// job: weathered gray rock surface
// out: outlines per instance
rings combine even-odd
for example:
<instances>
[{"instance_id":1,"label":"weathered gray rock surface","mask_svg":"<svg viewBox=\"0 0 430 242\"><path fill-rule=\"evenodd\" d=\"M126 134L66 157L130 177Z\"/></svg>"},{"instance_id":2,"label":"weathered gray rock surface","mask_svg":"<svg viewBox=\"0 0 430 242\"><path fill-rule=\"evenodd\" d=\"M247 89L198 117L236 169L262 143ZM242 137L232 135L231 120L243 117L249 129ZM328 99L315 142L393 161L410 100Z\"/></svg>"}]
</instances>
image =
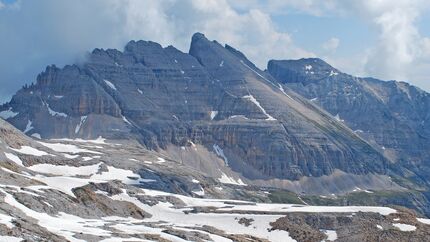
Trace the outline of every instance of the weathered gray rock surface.
<instances>
[{"instance_id":1,"label":"weathered gray rock surface","mask_svg":"<svg viewBox=\"0 0 430 242\"><path fill-rule=\"evenodd\" d=\"M189 54L183 53L171 46L164 48L156 43L148 41L130 41L123 51L95 49L84 64L61 67L50 66L39 76L36 83L19 91L1 110L14 114L6 120L29 135L46 138L95 138L99 136L111 138L135 138L150 149L167 149L168 145L186 146L192 143L202 145L209 150L218 152L232 170L240 174L243 179L263 181L275 179L286 180L298 180L303 177L330 175L337 169L348 174L361 175L374 174L385 175L393 173L392 164L378 150L320 108L289 89L280 87L276 80L253 65L243 54L229 46L224 47L214 41L209 41L201 34L194 34ZM387 188L374 185L375 189Z\"/></svg>"},{"instance_id":2,"label":"weathered gray rock surface","mask_svg":"<svg viewBox=\"0 0 430 242\"><path fill-rule=\"evenodd\" d=\"M184 165L181 160L171 159L160 153L146 149L140 144L131 140L84 140L80 139L44 140L34 140L26 136L0 118L0 241L164 241L270 241L279 242L332 240L347 241L403 240L421 241L429 236L430 220L420 218L412 212L400 207L332 206L310 206L302 204L310 198L288 194L293 201L286 204L268 204L272 199L272 195L281 190L264 190L258 187L230 184L208 177L200 170ZM205 149L200 144L190 149ZM226 200L231 197L237 200Z\"/></svg>"},{"instance_id":3,"label":"weathered gray rock surface","mask_svg":"<svg viewBox=\"0 0 430 242\"><path fill-rule=\"evenodd\" d=\"M284 86L288 87L322 107L369 142L381 152L385 157L393 162L398 162L408 169L414 172L414 178L428 184L430 171L430 94L416 87L404 82L390 81L386 82L372 78L360 78L343 73L322 60L313 59L287 60L273 60L268 63L268 72Z\"/></svg>"},{"instance_id":4,"label":"weathered gray rock surface","mask_svg":"<svg viewBox=\"0 0 430 242\"><path fill-rule=\"evenodd\" d=\"M344 74L318 59L270 62L268 72L261 71L240 52L229 45L223 46L198 33L193 36L189 53L184 53L171 46L165 48L151 41L130 41L122 51L97 49L88 54L86 62L61 68L50 66L38 76L36 83L25 87L16 93L10 102L0 107L0 116L34 139L76 138L91 139L102 137L123 142L123 148L107 145L109 156L102 156L104 164L100 169L108 170L107 165L119 166L154 182L145 183L146 188L198 197L210 197L269 201L261 187L287 189L303 196L332 196L335 204L340 203L338 199L358 190L375 192L377 204L398 204L410 207L424 214L430 214L428 189L429 185L429 94L403 83L357 78ZM42 162L33 156L23 157L24 166L42 163L88 165L95 165L93 161L75 160L69 155L56 154L60 158L44 157ZM110 201L100 201L86 188L79 190L87 204L93 203L94 209L109 206ZM18 147L25 145L41 149L43 145L33 140L4 137ZM134 208L120 207L120 211L146 215ZM191 176L205 184L194 183L186 176ZM157 165L142 163L146 158ZM222 184L230 184L235 188L223 187ZM241 188L239 192L233 192L236 187Z\"/></svg>"}]
</instances>

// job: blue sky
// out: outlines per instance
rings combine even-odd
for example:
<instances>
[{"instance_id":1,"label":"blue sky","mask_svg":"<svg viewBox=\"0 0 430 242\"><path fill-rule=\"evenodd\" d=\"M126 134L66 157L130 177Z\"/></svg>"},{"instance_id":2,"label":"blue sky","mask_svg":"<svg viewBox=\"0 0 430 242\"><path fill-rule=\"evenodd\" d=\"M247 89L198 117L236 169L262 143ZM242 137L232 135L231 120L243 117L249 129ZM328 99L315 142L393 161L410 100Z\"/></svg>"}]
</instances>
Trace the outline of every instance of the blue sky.
<instances>
[{"instance_id":1,"label":"blue sky","mask_svg":"<svg viewBox=\"0 0 430 242\"><path fill-rule=\"evenodd\" d=\"M195 32L202 32L209 38L233 45L242 51L263 70L269 59L295 59L305 57L320 57L342 71L359 76L369 76L389 80L393 79L407 81L430 92L430 79L428 75L430 68L430 2L425 0L242 0L82 0L0 0L0 86L0 103L9 100L12 94L24 84L34 82L37 75L49 64L61 66L83 60L86 52L96 47L121 49L130 39L142 39L156 41L165 46L172 44L184 52L188 50L191 35Z\"/></svg>"}]
</instances>

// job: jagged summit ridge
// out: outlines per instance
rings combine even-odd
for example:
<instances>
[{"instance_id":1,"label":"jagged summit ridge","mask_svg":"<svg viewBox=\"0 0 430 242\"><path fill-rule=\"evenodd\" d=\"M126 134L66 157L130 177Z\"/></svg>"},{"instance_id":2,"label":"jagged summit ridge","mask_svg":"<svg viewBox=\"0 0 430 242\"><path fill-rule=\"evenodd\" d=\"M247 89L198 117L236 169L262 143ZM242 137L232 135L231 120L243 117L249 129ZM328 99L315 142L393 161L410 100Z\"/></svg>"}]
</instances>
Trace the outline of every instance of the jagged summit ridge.
<instances>
[{"instance_id":1,"label":"jagged summit ridge","mask_svg":"<svg viewBox=\"0 0 430 242\"><path fill-rule=\"evenodd\" d=\"M131 41L123 51L95 49L84 64L53 69L41 75L39 83L17 93L10 102L0 109L19 113L7 120L29 135L39 135L43 138L94 138L99 137L137 139L148 149L163 150L172 155L182 151L175 150L195 143L205 148L195 153L182 153L184 163L199 160L205 164L202 169L215 177L222 177L222 173L233 172L242 180L250 184L274 186L316 192L316 185L298 186L289 180L317 184L319 179L334 179L333 185L324 188L326 192L345 192L358 185L374 189L384 189L391 186L386 175L397 171L391 168L392 164L375 148L343 124L310 102L279 82L271 75L260 70L246 58L244 54L230 46L223 46L214 41L210 41L201 34L195 34L192 39L189 54L148 41ZM219 147L228 161L218 155L223 164L216 168L208 165L213 161L214 147ZM339 177L352 179L350 183L340 184ZM316 180L299 180L304 177L315 177Z\"/></svg>"}]
</instances>

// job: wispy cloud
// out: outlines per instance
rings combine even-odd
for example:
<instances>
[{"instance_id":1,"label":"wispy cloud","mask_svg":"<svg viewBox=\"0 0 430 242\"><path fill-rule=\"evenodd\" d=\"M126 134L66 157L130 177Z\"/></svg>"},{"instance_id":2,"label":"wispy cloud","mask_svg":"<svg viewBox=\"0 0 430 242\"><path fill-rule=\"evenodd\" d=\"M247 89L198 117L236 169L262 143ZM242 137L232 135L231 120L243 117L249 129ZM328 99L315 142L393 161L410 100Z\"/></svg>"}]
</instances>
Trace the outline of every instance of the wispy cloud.
<instances>
[{"instance_id":1,"label":"wispy cloud","mask_svg":"<svg viewBox=\"0 0 430 242\"><path fill-rule=\"evenodd\" d=\"M324 50L329 51L327 52L332 52L336 50L338 47L340 43L340 40L338 38L334 37L331 38L325 42L324 42L322 46Z\"/></svg>"},{"instance_id":2,"label":"wispy cloud","mask_svg":"<svg viewBox=\"0 0 430 242\"><path fill-rule=\"evenodd\" d=\"M6 99L23 84L33 81L36 75L48 64L63 65L78 61L85 53L97 47L122 49L125 43L132 39L143 39L156 41L165 46L171 43L183 51L188 50L191 35L195 32L204 32L209 38L233 45L241 50L260 67L264 68L268 59L287 59L323 55L350 72L386 78L397 78L418 80L417 85L426 86L430 91L430 84L424 81L430 61L430 39L420 33L416 25L416 21L428 6L428 1L414 0L405 1L375 0L358 1L354 0L271 0L267 1L251 0L96 0L89 1L81 0L41 0L37 1L25 0L16 1L11 5L0 4L0 59L0 67L1 79L0 102ZM316 46L323 46L324 51L314 53L302 47L290 33L278 30L283 18L274 20L274 16L289 14L292 12L316 16L354 16L378 31L378 42L350 57L338 56L338 48L340 40L334 37L325 43L315 43ZM342 40L342 47L349 45Z\"/></svg>"}]
</instances>

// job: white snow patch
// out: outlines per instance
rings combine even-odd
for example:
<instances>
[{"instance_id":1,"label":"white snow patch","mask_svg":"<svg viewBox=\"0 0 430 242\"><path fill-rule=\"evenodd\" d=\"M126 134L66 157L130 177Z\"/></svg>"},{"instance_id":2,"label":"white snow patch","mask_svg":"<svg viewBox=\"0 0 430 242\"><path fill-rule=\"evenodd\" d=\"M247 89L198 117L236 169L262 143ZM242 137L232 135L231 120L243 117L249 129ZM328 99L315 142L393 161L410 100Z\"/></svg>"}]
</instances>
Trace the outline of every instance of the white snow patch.
<instances>
[{"instance_id":1,"label":"white snow patch","mask_svg":"<svg viewBox=\"0 0 430 242\"><path fill-rule=\"evenodd\" d=\"M255 97L251 95L247 95L242 97L242 98L246 99L254 103L267 117L266 121L267 120L272 120L270 121L276 120L275 118L269 115L266 111L255 98Z\"/></svg>"},{"instance_id":2,"label":"white snow patch","mask_svg":"<svg viewBox=\"0 0 430 242\"><path fill-rule=\"evenodd\" d=\"M60 176L51 177L47 177L39 175L31 178L44 183L48 186L30 186L26 188L38 191L45 189L53 189L61 191L66 194L75 197L72 191L73 188L85 186L91 182L99 183L114 180L119 180L125 184L135 185L141 182L148 182L148 180L144 180L137 174L131 171L113 167L114 166L107 166L108 171L103 172L99 174L92 174L90 178L86 179L74 177ZM53 169L53 172L62 173L60 172L69 173L73 174L81 172L86 174L93 173L100 164L92 166L88 166L81 169L77 168L76 170L73 168L69 169L66 171L61 171L56 167L51 167L48 169Z\"/></svg>"},{"instance_id":3,"label":"white snow patch","mask_svg":"<svg viewBox=\"0 0 430 242\"><path fill-rule=\"evenodd\" d=\"M336 114L335 119L340 122L344 122L344 120L340 118L339 114Z\"/></svg>"},{"instance_id":4,"label":"white snow patch","mask_svg":"<svg viewBox=\"0 0 430 242\"><path fill-rule=\"evenodd\" d=\"M91 176L91 179L101 181L119 180L123 182L125 184L138 184L141 182L149 182L147 181L151 179L146 179L146 181L140 177L141 176L137 174L130 170L120 169L122 168L116 168L112 166L107 166L108 170L107 172L103 172L100 174L95 174Z\"/></svg>"},{"instance_id":5,"label":"white snow patch","mask_svg":"<svg viewBox=\"0 0 430 242\"><path fill-rule=\"evenodd\" d=\"M111 82L107 80L104 80L104 81L106 84L107 85L112 89L116 91L117 91L117 89L115 85Z\"/></svg>"},{"instance_id":6,"label":"white snow patch","mask_svg":"<svg viewBox=\"0 0 430 242\"><path fill-rule=\"evenodd\" d=\"M205 194L205 192L203 188L201 187L200 186L200 190L194 191L192 191L193 193L200 196L204 196Z\"/></svg>"},{"instance_id":7,"label":"white snow patch","mask_svg":"<svg viewBox=\"0 0 430 242\"><path fill-rule=\"evenodd\" d=\"M299 206L292 204L262 204L258 203L255 205L240 205L226 208L226 207L217 209L220 211L236 211L234 210L243 211L261 211L284 212L299 212L322 213L346 213L365 212L378 213L382 215L387 215L398 212L394 209L386 207L358 206Z\"/></svg>"},{"instance_id":8,"label":"white snow patch","mask_svg":"<svg viewBox=\"0 0 430 242\"><path fill-rule=\"evenodd\" d=\"M226 166L230 165L229 164L228 158L225 155L223 149L216 144L215 145L214 143L213 148L215 152L219 157L223 158L224 161Z\"/></svg>"},{"instance_id":9,"label":"white snow patch","mask_svg":"<svg viewBox=\"0 0 430 242\"><path fill-rule=\"evenodd\" d=\"M65 96L61 95L55 95L53 96L57 99L61 99Z\"/></svg>"},{"instance_id":10,"label":"white snow patch","mask_svg":"<svg viewBox=\"0 0 430 242\"><path fill-rule=\"evenodd\" d=\"M31 135L31 136L37 139L41 139L41 135L38 133L34 133L32 134Z\"/></svg>"},{"instance_id":11,"label":"white snow patch","mask_svg":"<svg viewBox=\"0 0 430 242\"><path fill-rule=\"evenodd\" d=\"M430 219L422 218L417 218L418 221L422 223L430 225Z\"/></svg>"},{"instance_id":12,"label":"white snow patch","mask_svg":"<svg viewBox=\"0 0 430 242\"><path fill-rule=\"evenodd\" d=\"M223 67L224 63L224 61L223 59L219 65L219 67Z\"/></svg>"},{"instance_id":13,"label":"white snow patch","mask_svg":"<svg viewBox=\"0 0 430 242\"><path fill-rule=\"evenodd\" d=\"M334 70L331 70L329 76L334 76L338 75L338 73L333 71Z\"/></svg>"},{"instance_id":14,"label":"white snow patch","mask_svg":"<svg viewBox=\"0 0 430 242\"><path fill-rule=\"evenodd\" d=\"M362 189L358 187L356 187L351 191L354 192L360 192L373 193L372 191L367 191L369 190Z\"/></svg>"},{"instance_id":15,"label":"white snow patch","mask_svg":"<svg viewBox=\"0 0 430 242\"><path fill-rule=\"evenodd\" d=\"M79 124L76 126L75 130L75 134L76 134L80 131L81 127L85 122L87 120L87 116L81 116Z\"/></svg>"},{"instance_id":16,"label":"white snow patch","mask_svg":"<svg viewBox=\"0 0 430 242\"><path fill-rule=\"evenodd\" d=\"M213 120L216 116L218 113L218 111L211 111L210 116L211 120Z\"/></svg>"},{"instance_id":17,"label":"white snow patch","mask_svg":"<svg viewBox=\"0 0 430 242\"><path fill-rule=\"evenodd\" d=\"M200 183L198 180L194 179L192 179L192 182L197 184Z\"/></svg>"},{"instance_id":18,"label":"white snow patch","mask_svg":"<svg viewBox=\"0 0 430 242\"><path fill-rule=\"evenodd\" d=\"M137 91L141 94L143 95L143 91L142 90L138 88Z\"/></svg>"},{"instance_id":19,"label":"white snow patch","mask_svg":"<svg viewBox=\"0 0 430 242\"><path fill-rule=\"evenodd\" d=\"M131 125L132 125L129 121L125 116L122 116L123 121L128 124Z\"/></svg>"},{"instance_id":20,"label":"white snow patch","mask_svg":"<svg viewBox=\"0 0 430 242\"><path fill-rule=\"evenodd\" d=\"M94 174L98 172L99 168L102 163L98 163L93 165L76 167L64 165L41 164L34 165L27 168L35 172L46 173L55 175L70 176L82 175L86 176Z\"/></svg>"},{"instance_id":21,"label":"white snow patch","mask_svg":"<svg viewBox=\"0 0 430 242\"><path fill-rule=\"evenodd\" d=\"M58 143L53 143L37 142L44 146L49 148L57 152L64 153L69 153L73 154L82 153L101 154L103 154L99 152L81 148L75 145Z\"/></svg>"},{"instance_id":22,"label":"white snow patch","mask_svg":"<svg viewBox=\"0 0 430 242\"><path fill-rule=\"evenodd\" d=\"M233 178L228 176L224 173L222 172L221 176L222 177L217 179L222 183L226 184L230 184L242 186L246 186L246 184L239 178L237 181Z\"/></svg>"},{"instance_id":23,"label":"white snow patch","mask_svg":"<svg viewBox=\"0 0 430 242\"><path fill-rule=\"evenodd\" d=\"M335 230L323 230L321 231L327 235L327 239L324 241L335 241L337 238L337 234Z\"/></svg>"},{"instance_id":24,"label":"white snow patch","mask_svg":"<svg viewBox=\"0 0 430 242\"><path fill-rule=\"evenodd\" d=\"M180 70L181 74L185 74L186 73L182 70Z\"/></svg>"},{"instance_id":25,"label":"white snow patch","mask_svg":"<svg viewBox=\"0 0 430 242\"><path fill-rule=\"evenodd\" d=\"M314 102L318 100L318 98L314 98L310 99L310 101Z\"/></svg>"},{"instance_id":26,"label":"white snow patch","mask_svg":"<svg viewBox=\"0 0 430 242\"><path fill-rule=\"evenodd\" d=\"M12 118L18 115L20 113L17 113L13 112L11 106L8 110L2 111L0 113L0 117L4 119L5 120L10 119L8 118Z\"/></svg>"},{"instance_id":27,"label":"white snow patch","mask_svg":"<svg viewBox=\"0 0 430 242\"><path fill-rule=\"evenodd\" d=\"M66 177L60 176L48 177L40 175L37 176L33 177L33 179L34 179L46 184L47 185L39 185L29 186L26 188L36 191L41 191L45 190L54 189L62 192L70 196L75 197L74 193L71 190L77 187L81 187L86 185L91 181L87 179L83 179L72 177Z\"/></svg>"},{"instance_id":28,"label":"white snow patch","mask_svg":"<svg viewBox=\"0 0 430 242\"><path fill-rule=\"evenodd\" d=\"M21 238L16 237L12 236L6 236L0 235L0 241L5 242L20 242L24 240Z\"/></svg>"},{"instance_id":29,"label":"white snow patch","mask_svg":"<svg viewBox=\"0 0 430 242\"><path fill-rule=\"evenodd\" d=\"M4 153L6 157L7 158L15 163L20 166L23 166L22 160L17 156L13 154L9 153L4 152L6 153Z\"/></svg>"},{"instance_id":30,"label":"white snow patch","mask_svg":"<svg viewBox=\"0 0 430 242\"><path fill-rule=\"evenodd\" d=\"M0 189L5 195L4 202L20 210L28 216L37 220L39 225L45 228L49 231L58 235L64 236L67 240L72 241L83 241L73 237L76 233L80 233L89 234L97 236L104 236L108 237L112 234L110 232L99 228L98 227L106 224L107 223L101 220L91 219L85 219L72 215L61 212L56 216L51 216L45 213L40 213L30 209L17 201L13 196L7 193Z\"/></svg>"},{"instance_id":31,"label":"white snow patch","mask_svg":"<svg viewBox=\"0 0 430 242\"><path fill-rule=\"evenodd\" d=\"M23 154L36 156L40 156L49 155L49 154L43 151L38 150L34 148L27 146L23 146L19 149L10 148L10 149Z\"/></svg>"},{"instance_id":32,"label":"white snow patch","mask_svg":"<svg viewBox=\"0 0 430 242\"><path fill-rule=\"evenodd\" d=\"M145 211L147 211L154 216L146 220L147 222L168 221L174 221L174 225L180 226L183 228L201 226L205 225L212 226L225 231L228 234L249 234L261 238L276 242L277 241L289 242L294 240L288 236L288 232L284 231L267 231L271 227L269 223L274 221L283 216L277 215L247 215L245 216L254 219L252 226L246 227L237 223L237 214L206 214L204 213L190 214L185 215L183 210L174 208L171 203L159 202L157 205L151 206L143 204L135 198L130 196L126 193L122 193L111 197L112 199L131 202ZM190 206L209 206L213 205L218 206L225 206L224 202L219 202L215 200L191 198L178 195L174 195L182 200ZM141 225L130 225L122 224L118 226L112 226L115 228L128 233L141 233L147 230L148 228ZM166 193L143 189L146 195L161 195ZM172 241L181 241L176 238Z\"/></svg>"},{"instance_id":33,"label":"white snow patch","mask_svg":"<svg viewBox=\"0 0 430 242\"><path fill-rule=\"evenodd\" d=\"M288 95L285 91L282 85L280 84L278 84L279 88L280 91L289 98L292 99L291 96Z\"/></svg>"},{"instance_id":34,"label":"white snow patch","mask_svg":"<svg viewBox=\"0 0 430 242\"><path fill-rule=\"evenodd\" d=\"M85 143L102 144L107 144L106 141L106 139L100 136L97 139L93 140L86 140L78 138L79 139L70 139L66 138L58 139L51 139L54 141L61 141L72 142Z\"/></svg>"},{"instance_id":35,"label":"white snow patch","mask_svg":"<svg viewBox=\"0 0 430 242\"><path fill-rule=\"evenodd\" d=\"M46 106L50 115L54 117L61 117L65 118L69 116L68 115L64 113L55 111L50 108L48 103L44 102L44 103Z\"/></svg>"},{"instance_id":36,"label":"white snow patch","mask_svg":"<svg viewBox=\"0 0 430 242\"><path fill-rule=\"evenodd\" d=\"M232 119L239 118L247 119L248 121L248 118L246 116L242 115L235 115L228 117L228 119Z\"/></svg>"},{"instance_id":37,"label":"white snow patch","mask_svg":"<svg viewBox=\"0 0 430 242\"><path fill-rule=\"evenodd\" d=\"M395 223L392 225L396 227L400 230L406 232L415 231L416 229L416 227L412 225L405 224L399 223Z\"/></svg>"},{"instance_id":38,"label":"white snow patch","mask_svg":"<svg viewBox=\"0 0 430 242\"><path fill-rule=\"evenodd\" d=\"M376 225L376 226L379 230L383 230L383 227L380 225Z\"/></svg>"},{"instance_id":39,"label":"white snow patch","mask_svg":"<svg viewBox=\"0 0 430 242\"><path fill-rule=\"evenodd\" d=\"M12 228L16 226L12 223L12 221L14 218L10 216L0 213L0 224L3 224L7 226L5 227ZM2 241L1 239L0 241Z\"/></svg>"},{"instance_id":40,"label":"white snow patch","mask_svg":"<svg viewBox=\"0 0 430 242\"><path fill-rule=\"evenodd\" d=\"M165 163L166 161L164 158L158 157L157 160L158 163Z\"/></svg>"},{"instance_id":41,"label":"white snow patch","mask_svg":"<svg viewBox=\"0 0 430 242\"><path fill-rule=\"evenodd\" d=\"M312 69L312 65L306 65L305 68L305 70L311 70Z\"/></svg>"},{"instance_id":42,"label":"white snow patch","mask_svg":"<svg viewBox=\"0 0 430 242\"><path fill-rule=\"evenodd\" d=\"M33 129L35 128L32 126L32 121L30 120L28 120L25 130L22 132L26 133L32 130Z\"/></svg>"}]
</instances>

